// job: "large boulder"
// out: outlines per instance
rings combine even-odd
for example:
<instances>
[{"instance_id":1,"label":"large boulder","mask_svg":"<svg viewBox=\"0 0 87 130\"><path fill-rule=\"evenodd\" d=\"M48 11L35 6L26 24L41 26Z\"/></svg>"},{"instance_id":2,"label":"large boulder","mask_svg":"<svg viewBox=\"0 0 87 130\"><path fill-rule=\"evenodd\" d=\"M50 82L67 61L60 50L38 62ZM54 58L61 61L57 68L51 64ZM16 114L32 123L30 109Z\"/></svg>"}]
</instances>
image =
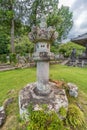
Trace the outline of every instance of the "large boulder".
<instances>
[{"instance_id":1,"label":"large boulder","mask_svg":"<svg viewBox=\"0 0 87 130\"><path fill-rule=\"evenodd\" d=\"M26 119L26 120L30 118L28 118L29 112L27 110L29 106L32 102L33 110L36 111L40 110L42 109L42 105L46 104L45 105L47 106L47 110L50 111L54 111L58 113L61 107L64 107L67 111L68 107L68 100L66 95L65 90L60 87L59 89L56 84L51 82L49 82L49 86L51 91L48 93L40 93L40 91L38 91L37 86L37 85L38 84L34 83L29 84L22 89L19 94L19 105L20 115L22 119Z\"/></svg>"}]
</instances>

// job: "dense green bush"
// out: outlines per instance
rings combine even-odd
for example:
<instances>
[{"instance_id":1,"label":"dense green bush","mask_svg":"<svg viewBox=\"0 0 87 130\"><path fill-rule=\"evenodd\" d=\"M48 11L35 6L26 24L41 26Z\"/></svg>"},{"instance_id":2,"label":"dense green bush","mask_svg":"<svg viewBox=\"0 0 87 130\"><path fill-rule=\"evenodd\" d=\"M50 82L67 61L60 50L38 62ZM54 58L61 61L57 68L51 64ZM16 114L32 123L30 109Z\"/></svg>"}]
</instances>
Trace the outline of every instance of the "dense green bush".
<instances>
[{"instance_id":1,"label":"dense green bush","mask_svg":"<svg viewBox=\"0 0 87 130\"><path fill-rule=\"evenodd\" d=\"M63 123L58 117L58 115L54 112L49 112L49 113L42 110L40 111L33 111L31 115L30 116L30 120L29 124L27 128L27 130L64 130Z\"/></svg>"},{"instance_id":2,"label":"dense green bush","mask_svg":"<svg viewBox=\"0 0 87 130\"><path fill-rule=\"evenodd\" d=\"M10 56L10 62L13 63L17 63L16 54L15 53L11 53Z\"/></svg>"},{"instance_id":3,"label":"dense green bush","mask_svg":"<svg viewBox=\"0 0 87 130\"><path fill-rule=\"evenodd\" d=\"M60 116L65 117L66 117L67 113L67 110L63 107L62 106L59 110L59 112Z\"/></svg>"},{"instance_id":4,"label":"dense green bush","mask_svg":"<svg viewBox=\"0 0 87 130\"><path fill-rule=\"evenodd\" d=\"M0 62L2 63L6 63L7 61L6 57L7 55L6 54L2 54L1 56L0 54Z\"/></svg>"},{"instance_id":5,"label":"dense green bush","mask_svg":"<svg viewBox=\"0 0 87 130\"><path fill-rule=\"evenodd\" d=\"M58 50L59 52L60 53L64 55L65 57L69 57L70 56L73 49L74 47L76 50L76 54L77 56L81 54L85 49L85 48L81 46L71 42L68 42L68 43L60 45Z\"/></svg>"},{"instance_id":6,"label":"dense green bush","mask_svg":"<svg viewBox=\"0 0 87 130\"><path fill-rule=\"evenodd\" d=\"M72 104L71 104L68 109L67 118L67 120L68 124L74 128L83 127L85 122L85 120L83 112L76 106Z\"/></svg>"},{"instance_id":7,"label":"dense green bush","mask_svg":"<svg viewBox=\"0 0 87 130\"><path fill-rule=\"evenodd\" d=\"M26 36L22 36L16 39L15 40L15 50L17 54L25 55L27 53L32 53L34 50L34 44L29 41L28 36L24 35Z\"/></svg>"},{"instance_id":8,"label":"dense green bush","mask_svg":"<svg viewBox=\"0 0 87 130\"><path fill-rule=\"evenodd\" d=\"M42 105L42 110L34 111L33 112L33 108L32 105L33 107L32 103L29 107L29 114L30 112L29 120L29 124L27 128L27 130L65 130L63 124L63 123L59 118L57 113L53 111L48 111L47 105L45 104Z\"/></svg>"},{"instance_id":9,"label":"dense green bush","mask_svg":"<svg viewBox=\"0 0 87 130\"><path fill-rule=\"evenodd\" d=\"M46 106L41 108L43 109L38 111L33 111L32 106L29 108L29 114L30 112L29 119L29 123L27 127L27 130L71 130L71 127L74 130L76 130L80 128L83 128L85 130L84 127L85 129L85 120L83 112L75 105L71 104L72 105L69 105L68 109L68 113L65 108L61 107L59 111L59 113L61 116L66 117L62 120L60 119L58 115L58 113L57 113L53 111L47 111L47 107Z\"/></svg>"},{"instance_id":10,"label":"dense green bush","mask_svg":"<svg viewBox=\"0 0 87 130\"><path fill-rule=\"evenodd\" d=\"M8 46L10 42L9 37L8 38L7 34L5 34L3 30L0 30L0 54L8 54L9 53L9 49ZM0 29L1 29L1 28L0 27Z\"/></svg>"},{"instance_id":11,"label":"dense green bush","mask_svg":"<svg viewBox=\"0 0 87 130\"><path fill-rule=\"evenodd\" d=\"M56 54L60 53L58 52L59 44L57 43L53 45L51 45L50 50L52 52L55 54Z\"/></svg>"}]
</instances>

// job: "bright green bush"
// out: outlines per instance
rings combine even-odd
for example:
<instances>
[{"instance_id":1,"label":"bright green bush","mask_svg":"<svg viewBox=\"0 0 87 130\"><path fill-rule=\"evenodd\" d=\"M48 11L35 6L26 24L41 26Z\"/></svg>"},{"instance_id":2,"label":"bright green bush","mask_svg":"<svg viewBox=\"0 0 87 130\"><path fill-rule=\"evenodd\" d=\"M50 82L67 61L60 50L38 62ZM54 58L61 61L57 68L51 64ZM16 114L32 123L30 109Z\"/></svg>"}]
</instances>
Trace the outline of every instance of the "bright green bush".
<instances>
[{"instance_id":1,"label":"bright green bush","mask_svg":"<svg viewBox=\"0 0 87 130\"><path fill-rule=\"evenodd\" d=\"M6 54L2 54L1 56L0 54L0 63L6 63L7 61L6 57L7 55Z\"/></svg>"},{"instance_id":2,"label":"bright green bush","mask_svg":"<svg viewBox=\"0 0 87 130\"><path fill-rule=\"evenodd\" d=\"M57 113L53 112L46 112L43 110L39 111L35 111L31 112L30 116L29 120L30 118L29 124L27 128L27 130L65 130L63 124L63 123L58 117Z\"/></svg>"},{"instance_id":3,"label":"bright green bush","mask_svg":"<svg viewBox=\"0 0 87 130\"><path fill-rule=\"evenodd\" d=\"M15 39L15 50L17 54L25 55L27 53L32 53L34 50L34 44L30 42L28 36L24 35L25 36L22 36L18 38Z\"/></svg>"},{"instance_id":4,"label":"bright green bush","mask_svg":"<svg viewBox=\"0 0 87 130\"><path fill-rule=\"evenodd\" d=\"M67 110L63 107L62 106L59 110L59 112L60 116L65 117L66 117L67 113Z\"/></svg>"},{"instance_id":5,"label":"bright green bush","mask_svg":"<svg viewBox=\"0 0 87 130\"><path fill-rule=\"evenodd\" d=\"M48 111L45 109L43 109L39 111L33 111L32 108L32 106L29 111L30 111L29 122L27 129L28 130L70 130L70 127L74 129L72 130L78 130L76 129L81 128L85 126L85 119L82 111L75 105L71 104L70 106L69 104L68 111L65 111L67 110L63 107L60 108L59 113L61 116L66 117L66 118L62 120L59 118L57 113L53 111Z\"/></svg>"},{"instance_id":6,"label":"bright green bush","mask_svg":"<svg viewBox=\"0 0 87 130\"><path fill-rule=\"evenodd\" d=\"M60 53L64 55L65 57L69 57L71 54L73 48L77 49L76 50L76 54L78 56L79 54L80 56L83 50L84 52L85 48L72 42L68 42L68 43L60 45L58 50L59 52Z\"/></svg>"},{"instance_id":7,"label":"bright green bush","mask_svg":"<svg viewBox=\"0 0 87 130\"><path fill-rule=\"evenodd\" d=\"M56 54L60 53L58 52L59 44L58 43L56 44L51 45L50 50L52 52L55 54Z\"/></svg>"},{"instance_id":8,"label":"bright green bush","mask_svg":"<svg viewBox=\"0 0 87 130\"><path fill-rule=\"evenodd\" d=\"M74 128L76 128L84 126L85 120L83 112L76 106L72 104L71 104L68 109L67 118L68 124Z\"/></svg>"}]
</instances>

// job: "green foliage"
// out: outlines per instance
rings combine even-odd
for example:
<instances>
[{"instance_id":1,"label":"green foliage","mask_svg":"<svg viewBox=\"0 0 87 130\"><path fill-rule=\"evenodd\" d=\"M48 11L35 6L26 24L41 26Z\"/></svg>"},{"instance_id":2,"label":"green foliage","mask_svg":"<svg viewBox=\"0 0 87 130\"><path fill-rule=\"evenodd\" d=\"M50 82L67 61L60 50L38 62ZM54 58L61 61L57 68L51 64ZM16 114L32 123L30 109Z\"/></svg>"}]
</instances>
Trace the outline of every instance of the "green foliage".
<instances>
[{"instance_id":1,"label":"green foliage","mask_svg":"<svg viewBox=\"0 0 87 130\"><path fill-rule=\"evenodd\" d=\"M58 8L57 3L58 5L59 0L33 0L35 1L31 2L30 6L31 6L30 10L31 12L29 18L31 19L29 20L30 26L35 25L36 25L40 22L41 14L42 13L46 14L47 15L51 13L49 12L51 12L57 8Z\"/></svg>"},{"instance_id":2,"label":"green foliage","mask_svg":"<svg viewBox=\"0 0 87 130\"><path fill-rule=\"evenodd\" d=\"M66 38L67 35L72 27L73 23L72 16L72 12L70 12L69 7L62 6L60 9L57 8L50 13L47 18L47 25L50 26L55 26L56 29L59 35L58 36L58 40L62 41L61 40L61 39Z\"/></svg>"},{"instance_id":3,"label":"green foliage","mask_svg":"<svg viewBox=\"0 0 87 130\"><path fill-rule=\"evenodd\" d=\"M72 18L73 14L72 13L69 9L69 7L63 6L59 9L58 15L61 16L62 21L61 22L57 27L57 31L59 32L59 38L57 39L61 39L59 40L66 38L69 32L73 25L73 21Z\"/></svg>"},{"instance_id":4,"label":"green foliage","mask_svg":"<svg viewBox=\"0 0 87 130\"><path fill-rule=\"evenodd\" d=\"M69 127L69 126L74 128L76 129L80 127L82 127L86 124L83 123L85 123L85 119L82 111L75 105L71 105L73 104L69 105L68 112L68 114L65 108L63 107L60 108L59 113L61 116L66 117L66 121L68 126L68 128L63 126L65 125L64 124L62 120L60 120L56 112L52 111L48 112L43 109L39 111L33 111L30 109L31 110L29 118L30 119L29 121L28 130L35 130L33 129L38 130L55 130L53 129L58 130L64 130L68 129L70 130Z\"/></svg>"},{"instance_id":5,"label":"green foliage","mask_svg":"<svg viewBox=\"0 0 87 130\"><path fill-rule=\"evenodd\" d=\"M1 56L0 54L0 62L2 63L6 63L7 61L6 57L7 55L6 54L2 54Z\"/></svg>"},{"instance_id":6,"label":"green foliage","mask_svg":"<svg viewBox=\"0 0 87 130\"><path fill-rule=\"evenodd\" d=\"M68 43L60 45L58 50L60 54L61 52L65 57L69 57L71 54L73 48L77 49L76 50L76 54L77 56L81 54L83 50L84 52L85 48L81 46L71 42L68 42Z\"/></svg>"},{"instance_id":7,"label":"green foliage","mask_svg":"<svg viewBox=\"0 0 87 130\"><path fill-rule=\"evenodd\" d=\"M50 47L51 52L55 53L53 54L58 54L59 52L58 53L59 44L55 44L51 45L51 49Z\"/></svg>"},{"instance_id":8,"label":"green foliage","mask_svg":"<svg viewBox=\"0 0 87 130\"><path fill-rule=\"evenodd\" d=\"M14 54L15 52L14 45L14 41L15 37L17 37L23 34L28 33L28 32L33 25L38 25L39 21L40 23L41 13L43 13L47 15L47 22L48 26L52 25L53 27L54 25L59 34L59 39L60 39L66 36L71 28L72 26L72 14L69 10L69 8L65 7L61 7L61 9L58 9L58 4L59 0L35 0L33 1L29 0L25 1L15 0L1 0L0 3L0 24L3 28L3 29L10 38L9 42L8 43L6 38L3 38L2 43L0 39L0 46L1 50L0 51L2 54L5 53L9 53L8 46L7 44L10 42L11 42L11 50ZM28 45L22 47L22 45L16 46L17 53L28 52L32 52L33 48L31 44L31 46L27 44ZM53 47L52 50L58 52ZM2 51L3 50L5 51ZM20 51L21 49L21 52Z\"/></svg>"},{"instance_id":9,"label":"green foliage","mask_svg":"<svg viewBox=\"0 0 87 130\"><path fill-rule=\"evenodd\" d=\"M18 23L20 26L20 22L19 22L21 17L22 17L22 13L21 15L22 11L20 11L20 13L19 10L20 10L21 7L20 2L19 0L0 0L0 24L4 26L4 25L9 29L11 29L11 22L13 18L15 23L15 28L17 24L17 27L18 27ZM19 13L19 14L17 13L19 12ZM20 28L18 28L16 28L18 29ZM19 8L18 7L19 5Z\"/></svg>"},{"instance_id":10,"label":"green foliage","mask_svg":"<svg viewBox=\"0 0 87 130\"><path fill-rule=\"evenodd\" d=\"M43 110L39 111L34 111L30 113L30 115L29 120L30 118L29 124L27 130L55 130L53 129L58 130L63 130L64 129L63 124L63 123L58 117L57 113L53 112L54 111L50 112L46 112Z\"/></svg>"},{"instance_id":11,"label":"green foliage","mask_svg":"<svg viewBox=\"0 0 87 130\"><path fill-rule=\"evenodd\" d=\"M0 54L8 54L9 52L8 46L9 42L9 40L8 36L4 30L4 28L0 26Z\"/></svg>"},{"instance_id":12,"label":"green foliage","mask_svg":"<svg viewBox=\"0 0 87 130\"><path fill-rule=\"evenodd\" d=\"M16 54L15 53L11 53L10 56L10 62L13 63L17 63Z\"/></svg>"},{"instance_id":13,"label":"green foliage","mask_svg":"<svg viewBox=\"0 0 87 130\"><path fill-rule=\"evenodd\" d=\"M23 4L24 8L26 8L25 6L25 2L23 1L24 2L17 0L0 0L0 24L3 28L5 25L6 29L7 31L8 29L8 34L10 38L11 46L11 52L14 53L15 53L14 42L15 35L16 36L18 36L22 34L24 29L23 27L22 29L22 22L23 16L22 18L23 10L21 4Z\"/></svg>"},{"instance_id":14,"label":"green foliage","mask_svg":"<svg viewBox=\"0 0 87 130\"><path fill-rule=\"evenodd\" d=\"M22 55L23 55L27 53L32 53L34 50L34 44L29 41L28 36L25 35L20 37L16 39L15 40L15 50L18 55L18 53Z\"/></svg>"},{"instance_id":15,"label":"green foliage","mask_svg":"<svg viewBox=\"0 0 87 130\"><path fill-rule=\"evenodd\" d=\"M47 21L47 25L50 26L56 26L57 28L58 24L60 24L62 22L62 18L59 14L58 16L58 10L56 10L55 13L53 11L49 16L48 14Z\"/></svg>"},{"instance_id":16,"label":"green foliage","mask_svg":"<svg viewBox=\"0 0 87 130\"><path fill-rule=\"evenodd\" d=\"M59 110L59 114L64 117L66 117L67 113L67 110L63 107L62 106Z\"/></svg>"},{"instance_id":17,"label":"green foliage","mask_svg":"<svg viewBox=\"0 0 87 130\"><path fill-rule=\"evenodd\" d=\"M68 109L67 118L67 120L70 126L72 126L74 128L80 127L84 126L85 120L83 112L76 106L72 104L71 104Z\"/></svg>"}]
</instances>

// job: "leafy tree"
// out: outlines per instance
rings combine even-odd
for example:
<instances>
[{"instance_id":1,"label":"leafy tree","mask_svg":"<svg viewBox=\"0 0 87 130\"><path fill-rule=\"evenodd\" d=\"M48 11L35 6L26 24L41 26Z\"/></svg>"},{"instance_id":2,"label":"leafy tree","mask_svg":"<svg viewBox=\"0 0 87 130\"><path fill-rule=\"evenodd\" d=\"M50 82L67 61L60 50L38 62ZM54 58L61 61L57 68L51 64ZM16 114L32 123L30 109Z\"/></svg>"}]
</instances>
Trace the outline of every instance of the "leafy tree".
<instances>
[{"instance_id":1,"label":"leafy tree","mask_svg":"<svg viewBox=\"0 0 87 130\"><path fill-rule=\"evenodd\" d=\"M62 21L60 25L57 29L59 33L59 38L67 38L66 37L72 27L73 23L72 16L72 12L69 11L69 7L66 7L62 6L60 10L59 8L59 15L61 15L62 19ZM61 37L61 36L62 36L63 37Z\"/></svg>"},{"instance_id":2,"label":"leafy tree","mask_svg":"<svg viewBox=\"0 0 87 130\"><path fill-rule=\"evenodd\" d=\"M70 12L68 7L66 7L62 6L59 10L58 8L58 4L59 0L0 0L0 25L8 32L5 32L7 35L11 37L10 42L11 40L11 52L15 53L15 49L14 42L16 36L17 38L20 34L24 34L25 32L29 32L31 27L34 25L38 25L38 24L40 21L41 15L42 13L46 14L47 18L47 25L50 26L50 25L55 26L55 27L59 34L59 39L64 38L68 33L72 26L72 13Z\"/></svg>"},{"instance_id":3,"label":"leafy tree","mask_svg":"<svg viewBox=\"0 0 87 130\"><path fill-rule=\"evenodd\" d=\"M1 20L0 20L3 26L6 24L7 28L8 26L8 31L11 27L11 42L12 48L12 52L14 52L14 42L13 44L14 40L14 19L13 18L14 14L13 9L13 5L14 1L9 0L5 1L6 0L1 0L0 2L0 6L1 10L0 11L1 11L1 15L0 16Z\"/></svg>"},{"instance_id":4,"label":"leafy tree","mask_svg":"<svg viewBox=\"0 0 87 130\"><path fill-rule=\"evenodd\" d=\"M41 14L43 13L47 15L51 13L49 12L53 12L51 11L55 10L56 7L57 9L58 3L59 0L33 0L31 5L30 12L30 18L29 23L30 21L30 26L35 25L36 25L40 22Z\"/></svg>"},{"instance_id":5,"label":"leafy tree","mask_svg":"<svg viewBox=\"0 0 87 130\"><path fill-rule=\"evenodd\" d=\"M10 41L9 42L9 37L8 36L4 30L4 29L1 25L0 28L0 54L8 54L9 52L9 50L8 45Z\"/></svg>"},{"instance_id":6,"label":"leafy tree","mask_svg":"<svg viewBox=\"0 0 87 130\"><path fill-rule=\"evenodd\" d=\"M21 13L19 17L17 14L18 10L18 2L20 1L16 0L0 0L0 22L1 26L6 26L6 30L8 31L7 34L10 35L11 39L10 42L11 40L11 52L14 53L15 52L14 41L14 36L16 33L19 34L19 29L21 26L21 20L20 22Z\"/></svg>"},{"instance_id":7,"label":"leafy tree","mask_svg":"<svg viewBox=\"0 0 87 130\"><path fill-rule=\"evenodd\" d=\"M59 36L58 35L58 40L62 40L62 39L66 38L66 37L70 30L73 24L72 15L73 14L69 11L69 7L62 6L59 10L58 8L54 11L50 13L52 14L48 15L47 22L48 26L55 26L55 27L58 32Z\"/></svg>"}]
</instances>

